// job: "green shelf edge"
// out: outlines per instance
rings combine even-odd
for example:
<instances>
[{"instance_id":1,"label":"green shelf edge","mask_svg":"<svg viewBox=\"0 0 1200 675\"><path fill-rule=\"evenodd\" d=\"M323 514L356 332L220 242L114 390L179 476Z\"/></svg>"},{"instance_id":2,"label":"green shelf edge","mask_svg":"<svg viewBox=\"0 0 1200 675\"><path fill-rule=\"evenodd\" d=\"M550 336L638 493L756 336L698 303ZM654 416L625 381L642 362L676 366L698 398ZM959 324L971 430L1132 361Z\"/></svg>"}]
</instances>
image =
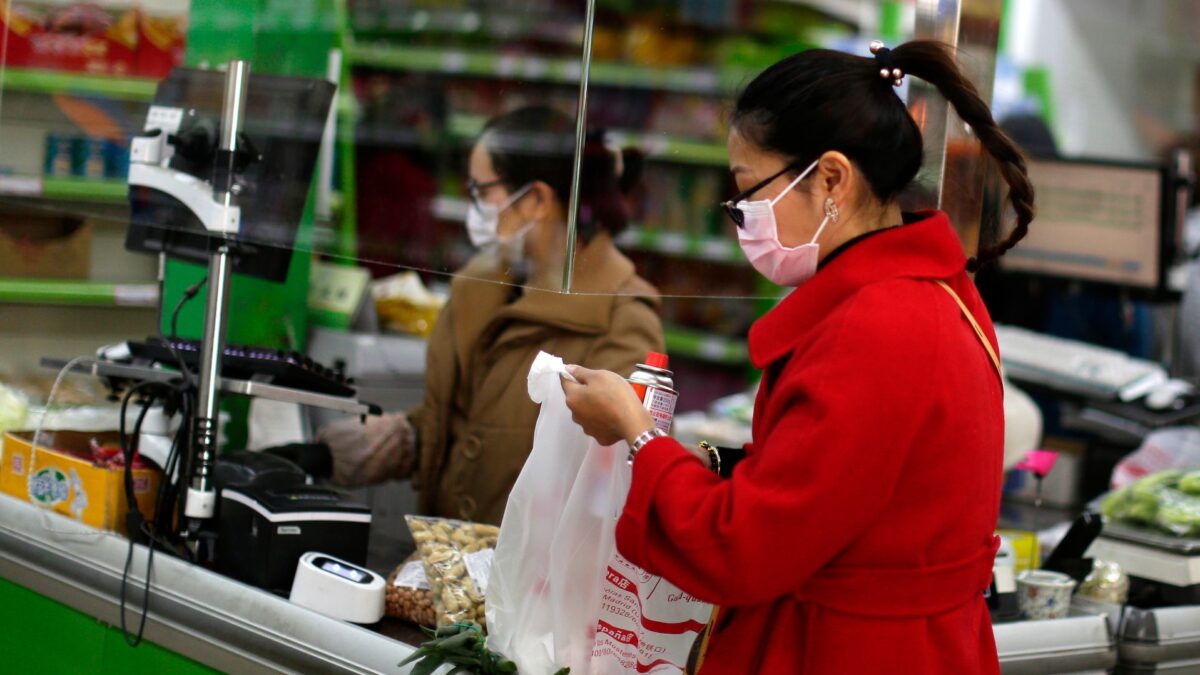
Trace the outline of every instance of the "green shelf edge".
<instances>
[{"instance_id":1,"label":"green shelf edge","mask_svg":"<svg viewBox=\"0 0 1200 675\"><path fill-rule=\"evenodd\" d=\"M115 202L125 202L128 197L128 186L127 181L112 179L54 178L43 178L43 197L49 199Z\"/></svg>"},{"instance_id":2,"label":"green shelf edge","mask_svg":"<svg viewBox=\"0 0 1200 675\"><path fill-rule=\"evenodd\" d=\"M97 95L125 100L147 102L153 99L159 80L143 78L99 75L73 72L16 68L7 68L3 75L3 88L30 92L52 94L80 94Z\"/></svg>"},{"instance_id":3,"label":"green shelf edge","mask_svg":"<svg viewBox=\"0 0 1200 675\"><path fill-rule=\"evenodd\" d=\"M0 303L82 306L148 308L157 307L157 299L154 303L144 299L151 291L157 295L157 283L134 283L126 284L80 280L30 279L16 278L0 278ZM137 291L144 296L134 301L120 302L119 298L121 289Z\"/></svg>"},{"instance_id":4,"label":"green shelf edge","mask_svg":"<svg viewBox=\"0 0 1200 675\"><path fill-rule=\"evenodd\" d=\"M749 363L748 347L747 341L709 335L699 331L677 328L664 328L664 338L668 354L672 357L688 358L730 366L742 366Z\"/></svg>"},{"instance_id":5,"label":"green shelf edge","mask_svg":"<svg viewBox=\"0 0 1200 675\"><path fill-rule=\"evenodd\" d=\"M82 201L102 203L122 203L127 200L128 186L124 180L110 179L66 178L31 176L0 176L0 194L25 198L68 201Z\"/></svg>"},{"instance_id":6,"label":"green shelf edge","mask_svg":"<svg viewBox=\"0 0 1200 675\"><path fill-rule=\"evenodd\" d=\"M412 46L400 47L375 43L353 43L346 52L351 64L382 69L426 71L468 76L501 77L534 81L578 83L582 67L579 60L571 58L505 55L478 51ZM754 70L734 67L718 68L662 68L603 62L593 62L589 77L593 85L659 89L702 94L728 93L746 82Z\"/></svg>"}]
</instances>

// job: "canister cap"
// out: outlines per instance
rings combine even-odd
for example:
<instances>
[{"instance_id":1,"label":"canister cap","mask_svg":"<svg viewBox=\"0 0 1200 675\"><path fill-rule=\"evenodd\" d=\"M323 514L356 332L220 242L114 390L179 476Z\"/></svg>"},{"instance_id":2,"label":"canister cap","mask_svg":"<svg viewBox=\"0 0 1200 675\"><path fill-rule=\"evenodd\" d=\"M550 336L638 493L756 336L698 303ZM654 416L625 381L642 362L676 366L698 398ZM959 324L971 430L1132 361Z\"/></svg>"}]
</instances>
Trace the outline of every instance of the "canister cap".
<instances>
[{"instance_id":1,"label":"canister cap","mask_svg":"<svg viewBox=\"0 0 1200 675\"><path fill-rule=\"evenodd\" d=\"M656 352L648 352L646 359L645 364L651 367L662 369L667 369L668 363L668 356L664 354Z\"/></svg>"}]
</instances>

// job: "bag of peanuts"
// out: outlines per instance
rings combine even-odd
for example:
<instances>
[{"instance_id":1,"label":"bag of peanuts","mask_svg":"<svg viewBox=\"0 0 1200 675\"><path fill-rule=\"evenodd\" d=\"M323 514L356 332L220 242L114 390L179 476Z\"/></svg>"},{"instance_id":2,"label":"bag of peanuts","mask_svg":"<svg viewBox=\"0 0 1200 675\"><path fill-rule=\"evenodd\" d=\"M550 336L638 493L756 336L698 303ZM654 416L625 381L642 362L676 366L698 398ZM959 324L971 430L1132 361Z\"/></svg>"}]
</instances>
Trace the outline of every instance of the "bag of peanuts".
<instances>
[{"instance_id":1,"label":"bag of peanuts","mask_svg":"<svg viewBox=\"0 0 1200 675\"><path fill-rule=\"evenodd\" d=\"M387 616L397 618L431 628L436 627L436 615L433 605L433 597L424 568L424 564L419 555L415 553L404 562L397 566L387 578L385 588L385 608Z\"/></svg>"},{"instance_id":2,"label":"bag of peanuts","mask_svg":"<svg viewBox=\"0 0 1200 675\"><path fill-rule=\"evenodd\" d=\"M411 531L424 567L430 590L437 626L447 626L462 622L472 623L486 629L485 608L484 599L499 530L496 526L445 519L414 516L407 516L406 520Z\"/></svg>"}]
</instances>

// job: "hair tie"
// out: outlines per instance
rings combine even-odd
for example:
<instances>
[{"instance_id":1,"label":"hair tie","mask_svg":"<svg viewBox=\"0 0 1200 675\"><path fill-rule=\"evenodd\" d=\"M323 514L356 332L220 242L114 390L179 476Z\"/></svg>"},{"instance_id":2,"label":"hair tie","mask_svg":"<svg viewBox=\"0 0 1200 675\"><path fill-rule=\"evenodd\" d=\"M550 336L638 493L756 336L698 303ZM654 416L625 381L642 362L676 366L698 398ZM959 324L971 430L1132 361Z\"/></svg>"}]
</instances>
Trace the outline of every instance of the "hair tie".
<instances>
[{"instance_id":1,"label":"hair tie","mask_svg":"<svg viewBox=\"0 0 1200 675\"><path fill-rule=\"evenodd\" d=\"M891 54L891 50L885 46L883 42L879 40L874 40L869 44L870 51L875 57L876 62L880 69L879 72L881 77L885 80L890 80L895 87L900 87L903 81L904 73L898 68L894 66Z\"/></svg>"}]
</instances>

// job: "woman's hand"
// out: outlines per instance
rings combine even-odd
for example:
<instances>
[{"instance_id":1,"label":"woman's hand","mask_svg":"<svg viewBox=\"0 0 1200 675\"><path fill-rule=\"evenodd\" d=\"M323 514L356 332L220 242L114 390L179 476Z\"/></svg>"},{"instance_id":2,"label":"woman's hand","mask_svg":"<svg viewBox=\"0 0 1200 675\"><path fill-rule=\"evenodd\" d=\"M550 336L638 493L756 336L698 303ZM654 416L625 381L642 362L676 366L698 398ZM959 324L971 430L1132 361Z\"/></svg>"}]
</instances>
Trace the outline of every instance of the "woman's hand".
<instances>
[{"instance_id":1,"label":"woman's hand","mask_svg":"<svg viewBox=\"0 0 1200 675\"><path fill-rule=\"evenodd\" d=\"M629 382L615 373L608 371L587 369L579 366L568 366L569 372L579 383L561 380L567 403L572 412L573 420L582 427L585 432L603 445L610 445L622 440L632 443L640 433L654 428L654 422L637 397Z\"/></svg>"}]
</instances>

